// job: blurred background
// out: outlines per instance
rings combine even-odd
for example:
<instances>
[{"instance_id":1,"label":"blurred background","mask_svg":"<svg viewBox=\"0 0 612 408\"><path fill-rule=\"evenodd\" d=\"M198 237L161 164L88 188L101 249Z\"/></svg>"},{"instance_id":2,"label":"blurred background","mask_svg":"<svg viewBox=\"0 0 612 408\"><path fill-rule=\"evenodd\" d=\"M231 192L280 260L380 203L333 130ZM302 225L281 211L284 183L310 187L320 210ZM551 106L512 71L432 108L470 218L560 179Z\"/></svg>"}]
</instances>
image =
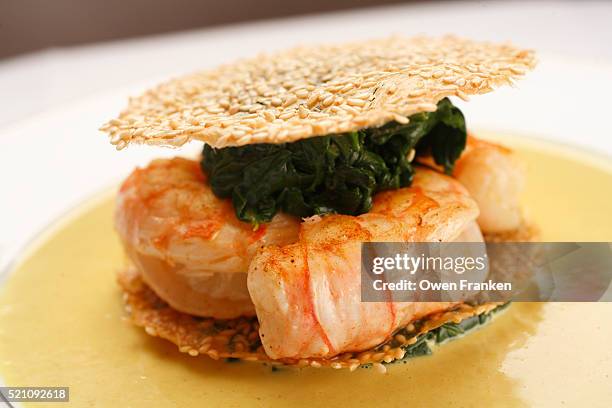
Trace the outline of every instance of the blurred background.
<instances>
[{"instance_id":1,"label":"blurred background","mask_svg":"<svg viewBox=\"0 0 612 408\"><path fill-rule=\"evenodd\" d=\"M399 0L311 0L299 1L277 0L0 0L0 36L3 40L0 44L0 58L49 47L79 44L169 32L223 24L342 10L403 2ZM402 1L407 4L416 1Z\"/></svg>"},{"instance_id":2,"label":"blurred background","mask_svg":"<svg viewBox=\"0 0 612 408\"><path fill-rule=\"evenodd\" d=\"M121 39L251 21L301 15L310 15L335 11L352 10L400 3L418 6L428 5L445 6L456 6L461 3L475 4L484 9L493 4L511 2L489 1L465 2L454 1L398 0L313 0L299 1L275 0L0 0L0 59L46 48ZM535 2L531 1L514 1L523 4L528 16L530 3L549 3L551 16L555 14L555 7L564 1ZM588 23L576 15L572 26Z\"/></svg>"}]
</instances>

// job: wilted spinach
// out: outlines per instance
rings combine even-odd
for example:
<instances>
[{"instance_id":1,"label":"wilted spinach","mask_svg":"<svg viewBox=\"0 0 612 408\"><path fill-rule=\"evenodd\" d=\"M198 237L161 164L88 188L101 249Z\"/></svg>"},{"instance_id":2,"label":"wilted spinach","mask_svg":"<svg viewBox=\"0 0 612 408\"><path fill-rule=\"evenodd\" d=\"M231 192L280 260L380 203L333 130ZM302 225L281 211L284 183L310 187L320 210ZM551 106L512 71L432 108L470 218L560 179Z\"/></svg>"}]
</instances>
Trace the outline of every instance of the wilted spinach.
<instances>
[{"instance_id":1,"label":"wilted spinach","mask_svg":"<svg viewBox=\"0 0 612 408\"><path fill-rule=\"evenodd\" d=\"M304 139L292 143L276 144L257 144L217 149L204 145L201 167L208 174L213 193L222 198L231 198L237 217L241 220L256 225L270 221L277 212L281 211L301 217L329 213L356 215L368 212L372 205L372 196L378 191L403 187L411 184L414 171L408 157L412 149L429 152L437 164L443 166L446 172L450 172L466 144L466 128L463 114L446 98L439 102L436 111L419 113L411 116L408 124L393 122L378 128L369 128L358 131Z\"/></svg>"}]
</instances>

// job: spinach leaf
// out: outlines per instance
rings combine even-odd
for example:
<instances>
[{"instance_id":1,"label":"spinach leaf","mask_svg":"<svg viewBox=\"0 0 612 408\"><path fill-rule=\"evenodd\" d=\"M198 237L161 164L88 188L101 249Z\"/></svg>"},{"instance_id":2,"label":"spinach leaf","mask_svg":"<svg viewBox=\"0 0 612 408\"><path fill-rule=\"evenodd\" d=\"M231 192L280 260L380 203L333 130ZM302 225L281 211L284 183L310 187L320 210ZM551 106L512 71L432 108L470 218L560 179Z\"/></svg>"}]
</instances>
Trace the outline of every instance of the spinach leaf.
<instances>
[{"instance_id":1,"label":"spinach leaf","mask_svg":"<svg viewBox=\"0 0 612 408\"><path fill-rule=\"evenodd\" d=\"M405 351L404 357L400 360L396 360L392 363L402 362L404 363L411 358L433 354L431 346L435 344L438 345L464 334L485 324L491 319L493 315L503 310L508 307L510 302L498 306L489 312L467 318L458 323L448 322L428 332L419 335L416 342L410 345L402 346ZM398 333L404 334L406 337L410 336L410 332L401 329ZM418 325L420 322L416 322Z\"/></svg>"},{"instance_id":2,"label":"spinach leaf","mask_svg":"<svg viewBox=\"0 0 612 408\"><path fill-rule=\"evenodd\" d=\"M407 359L432 354L432 351L427 341L427 335L422 335L418 337L417 341L413 344L404 348L405 349L404 360Z\"/></svg>"},{"instance_id":3,"label":"spinach leaf","mask_svg":"<svg viewBox=\"0 0 612 408\"><path fill-rule=\"evenodd\" d=\"M447 98L439 101L437 111L420 113L411 116L407 124L392 122L381 127L305 139L293 143L275 144L258 144L217 149L204 145L201 167L208 174L213 193L222 198L231 198L238 219L256 225L270 221L277 212L281 211L301 217L317 214L336 213L356 215L368 212L372 205L372 197L378 191L410 186L414 173L410 156L413 149L423 154L430 153L437 164L443 166L446 172L450 172L466 144L466 129L463 115Z\"/></svg>"},{"instance_id":4,"label":"spinach leaf","mask_svg":"<svg viewBox=\"0 0 612 408\"><path fill-rule=\"evenodd\" d=\"M428 119L434 121L435 125L419 145L419 150L424 151L429 151L433 157L436 164L443 166L447 174L451 174L455 162L460 156L465 147L467 136L464 117L462 113L458 108L451 104L448 99L443 99L438 105L438 109L430 115L435 115L435 119Z\"/></svg>"}]
</instances>

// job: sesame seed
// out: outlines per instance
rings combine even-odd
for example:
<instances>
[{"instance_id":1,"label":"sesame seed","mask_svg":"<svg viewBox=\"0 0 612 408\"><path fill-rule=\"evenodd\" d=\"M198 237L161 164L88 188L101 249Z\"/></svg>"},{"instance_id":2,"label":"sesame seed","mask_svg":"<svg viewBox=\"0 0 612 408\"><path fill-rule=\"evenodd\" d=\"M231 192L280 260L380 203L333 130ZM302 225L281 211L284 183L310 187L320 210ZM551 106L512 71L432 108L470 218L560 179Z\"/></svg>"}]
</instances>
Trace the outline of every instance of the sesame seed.
<instances>
[{"instance_id":1,"label":"sesame seed","mask_svg":"<svg viewBox=\"0 0 612 408\"><path fill-rule=\"evenodd\" d=\"M381 374L385 374L387 373L387 369L386 368L383 364L379 363L374 363L373 366L376 370L378 372Z\"/></svg>"},{"instance_id":2,"label":"sesame seed","mask_svg":"<svg viewBox=\"0 0 612 408\"><path fill-rule=\"evenodd\" d=\"M307 108L306 108L302 105L300 105L298 109L298 116L302 119L307 118L309 113Z\"/></svg>"},{"instance_id":3,"label":"sesame seed","mask_svg":"<svg viewBox=\"0 0 612 408\"><path fill-rule=\"evenodd\" d=\"M479 87L482 82L482 79L479 77L473 77L469 82L470 86L475 87Z\"/></svg>"},{"instance_id":4,"label":"sesame seed","mask_svg":"<svg viewBox=\"0 0 612 408\"><path fill-rule=\"evenodd\" d=\"M393 119L397 122L401 124L407 124L409 121L410 120L406 117L401 115L395 114L393 115Z\"/></svg>"},{"instance_id":5,"label":"sesame seed","mask_svg":"<svg viewBox=\"0 0 612 408\"><path fill-rule=\"evenodd\" d=\"M308 98L307 102L307 106L310 108L314 107L317 103L319 99L319 95L318 93L314 93Z\"/></svg>"},{"instance_id":6,"label":"sesame seed","mask_svg":"<svg viewBox=\"0 0 612 408\"><path fill-rule=\"evenodd\" d=\"M375 354L371 357L372 361L380 361L384 357L384 353L380 352Z\"/></svg>"},{"instance_id":7,"label":"sesame seed","mask_svg":"<svg viewBox=\"0 0 612 408\"><path fill-rule=\"evenodd\" d=\"M413 97L417 97L422 96L427 92L426 89L422 88L421 89L417 89L409 92L408 95L408 96Z\"/></svg>"},{"instance_id":8,"label":"sesame seed","mask_svg":"<svg viewBox=\"0 0 612 408\"><path fill-rule=\"evenodd\" d=\"M334 96L332 95L330 95L324 98L321 104L325 107L326 107L330 106L333 102L334 100Z\"/></svg>"},{"instance_id":9,"label":"sesame seed","mask_svg":"<svg viewBox=\"0 0 612 408\"><path fill-rule=\"evenodd\" d=\"M372 353L368 352L366 352L359 355L359 361L363 363L369 362L372 355Z\"/></svg>"},{"instance_id":10,"label":"sesame seed","mask_svg":"<svg viewBox=\"0 0 612 408\"><path fill-rule=\"evenodd\" d=\"M407 160L410 162L412 162L414 159L416 155L416 151L415 149L411 149L407 157Z\"/></svg>"},{"instance_id":11,"label":"sesame seed","mask_svg":"<svg viewBox=\"0 0 612 408\"><path fill-rule=\"evenodd\" d=\"M353 106L364 106L366 102L364 99L356 98L348 98L347 101L348 105Z\"/></svg>"},{"instance_id":12,"label":"sesame seed","mask_svg":"<svg viewBox=\"0 0 612 408\"><path fill-rule=\"evenodd\" d=\"M286 98L286 99L283 104L283 107L287 107L292 105L297 101L297 97L295 95L291 94Z\"/></svg>"},{"instance_id":13,"label":"sesame seed","mask_svg":"<svg viewBox=\"0 0 612 408\"><path fill-rule=\"evenodd\" d=\"M518 66L511 66L510 69L513 74L522 75L524 75L527 71L524 67Z\"/></svg>"}]
</instances>

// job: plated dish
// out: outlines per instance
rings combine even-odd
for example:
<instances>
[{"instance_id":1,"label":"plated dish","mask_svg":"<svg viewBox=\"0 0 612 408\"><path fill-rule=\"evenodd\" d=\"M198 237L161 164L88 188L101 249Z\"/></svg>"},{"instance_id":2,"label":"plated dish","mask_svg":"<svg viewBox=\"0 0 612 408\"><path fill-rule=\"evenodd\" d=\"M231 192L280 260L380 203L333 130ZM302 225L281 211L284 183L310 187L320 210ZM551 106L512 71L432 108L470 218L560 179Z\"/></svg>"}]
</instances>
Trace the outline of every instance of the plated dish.
<instances>
[{"instance_id":1,"label":"plated dish","mask_svg":"<svg viewBox=\"0 0 612 408\"><path fill-rule=\"evenodd\" d=\"M515 406L580 405L600 406L611 397L609 383L612 355L607 344L612 333L609 325L601 325L601 318L611 313L609 303L514 303L496 316L492 322L458 340L433 348L433 355L386 366L387 375L380 375L373 369L342 370L305 368L297 369L223 359L215 360L180 352L171 342L150 336L129 322L121 301L121 289L115 284L117 270L124 266L124 252L113 226L116 188L82 204L47 231L23 253L0 288L0 355L2 380L7 384L44 384L70 387L71 405L113 405L120 399L124 405L189 406L215 405L318 406L352 403L357 406L370 406L384 401L390 404L437 405L447 404ZM502 133L481 131L482 136L505 140L526 165L526 190L522 201L541 230L543 240L609 241L612 226L606 199L612 190L600 188L612 185L612 169L609 163L581 150ZM573 194L567 196L567 183L573 184Z\"/></svg>"},{"instance_id":2,"label":"plated dish","mask_svg":"<svg viewBox=\"0 0 612 408\"><path fill-rule=\"evenodd\" d=\"M96 126L114 115L125 95L115 88L105 95L95 95L6 131L5 188L15 204L5 214L28 214L3 224L5 240L22 248L20 236L36 237L0 276L0 381L5 385L50 385L70 387L70 405L83 406L179 406L377 406L381 404L396 406L607 406L612 397L609 379L612 372L611 325L601 324L611 312L609 303L513 303L498 312L482 313L483 324L474 316L434 328L446 311L426 316L417 322L432 329L419 335L398 329L391 344L385 342L368 350L342 353L334 357L286 360L269 358L260 339L256 315L224 319L182 312L162 299L132 264L116 229L117 198L120 182L137 162L143 171L151 167L147 162L152 155L182 155L195 148L185 161L200 165L202 146L197 140L180 149L129 148L117 154L95 130ZM579 150L590 136L603 149L602 122L575 120L556 121L564 105L551 103L560 83L564 92L590 104L572 107L573 117L586 118L597 112L605 86L603 66L593 67L584 61L553 60L544 53L540 67L516 90L505 90L464 105L451 95L449 100L466 114L467 130L484 144L466 136L466 147L454 166L467 157L472 139L477 145L502 146L513 151L510 156L525 165L516 174L523 191L512 212L538 228L541 241L611 241L612 225L609 204L612 191L612 170L609 159ZM236 336L233 353L243 344L255 346L240 358L225 357L210 350L227 351L227 334L236 329L222 324L241 321L245 342ZM402 347L405 357L387 364L385 352ZM518 235L511 231L482 234L486 240ZM66 214L41 233L40 228L60 212ZM414 155L423 167L435 168L425 155ZM65 148L61 167L52 153L58 147ZM566 134L577 134L572 146L562 146ZM90 192L110 186L114 187L92 198ZM398 334L415 343L402 346ZM484 206L467 190L481 213ZM538 134L551 137L552 142L538 141ZM24 165L38 171L13 171ZM355 367L354 357L367 357ZM446 341L450 329L459 334ZM73 183L78 172L84 184ZM236 213L233 204L228 204L228 214ZM345 357L348 362L327 367ZM507 114L514 122L502 122ZM18 196L21 211L15 211ZM12 251L3 253L13 260ZM394 193L397 189L374 193Z\"/></svg>"},{"instance_id":3,"label":"plated dish","mask_svg":"<svg viewBox=\"0 0 612 408\"><path fill-rule=\"evenodd\" d=\"M511 149L468 134L463 113L448 99L490 92L496 86L513 83L536 64L531 50L449 37L392 38L340 45L301 47L172 80L132 100L125 111L102 127L119 150L134 142L177 147L194 140L205 142L201 159L160 159L134 171L123 183L118 194L114 223L130 262L119 278L132 321L154 336L164 337L192 356L254 360L283 365L358 369L367 365L386 372L385 364L427 351L426 340L443 341L485 321L502 303L469 304L461 302L362 302L360 288L360 248L362 242L466 242L534 240L538 229L525 217L519 200L524 181L524 167Z\"/></svg>"},{"instance_id":4,"label":"plated dish","mask_svg":"<svg viewBox=\"0 0 612 408\"><path fill-rule=\"evenodd\" d=\"M295 368L211 358L181 353L172 342L149 336L141 328L133 326L122 305L122 291L116 283L116 274L125 264L124 250L113 226L116 192L115 187L85 201L41 234L21 255L0 286L0 375L4 384L43 384L70 387L70 405L78 406L143 405L197 407L259 404L269 406L320 406L339 405L372 406L380 403L422 406L459 404L464 405L524 406L579 405L604 406L611 396L609 384L612 356L608 343L612 335L611 325L601 325L602 317L611 314L610 303L514 303L477 330L439 347L432 345L433 354L386 365L387 375L379 375L374 368L346 369ZM609 215L609 196L612 192L612 169L609 162L579 150L497 131L478 130L482 137L511 146L526 166L526 184L522 202L540 228L542 241L609 241L612 221ZM567 195L568 182L574 194ZM22 405L36 407L40 402ZM581 215L567 218L568 213Z\"/></svg>"}]
</instances>

